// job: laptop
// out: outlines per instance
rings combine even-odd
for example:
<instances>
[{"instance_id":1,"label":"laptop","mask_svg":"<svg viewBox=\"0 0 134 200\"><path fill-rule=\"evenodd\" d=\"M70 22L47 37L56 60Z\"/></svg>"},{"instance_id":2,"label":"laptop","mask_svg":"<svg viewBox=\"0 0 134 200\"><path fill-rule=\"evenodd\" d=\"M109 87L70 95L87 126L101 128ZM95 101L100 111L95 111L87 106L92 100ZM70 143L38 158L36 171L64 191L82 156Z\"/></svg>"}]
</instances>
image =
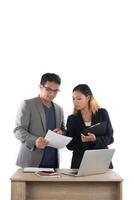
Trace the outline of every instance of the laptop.
<instances>
[{"instance_id":1,"label":"laptop","mask_svg":"<svg viewBox=\"0 0 134 200\"><path fill-rule=\"evenodd\" d=\"M110 163L112 159L115 149L101 149L99 150L86 150L84 153L79 169L66 169L62 171L62 173L67 175L74 176L84 176L88 175L99 174L107 172L109 168Z\"/></svg>"}]
</instances>

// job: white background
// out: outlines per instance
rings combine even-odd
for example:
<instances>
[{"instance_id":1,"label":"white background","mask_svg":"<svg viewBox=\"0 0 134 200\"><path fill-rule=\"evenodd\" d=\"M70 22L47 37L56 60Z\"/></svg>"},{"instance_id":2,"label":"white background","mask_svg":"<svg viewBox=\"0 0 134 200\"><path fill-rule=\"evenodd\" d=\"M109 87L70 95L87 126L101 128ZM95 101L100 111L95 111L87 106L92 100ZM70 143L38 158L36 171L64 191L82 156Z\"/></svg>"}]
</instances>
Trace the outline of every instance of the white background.
<instances>
[{"instance_id":1,"label":"white background","mask_svg":"<svg viewBox=\"0 0 134 200\"><path fill-rule=\"evenodd\" d=\"M1 95L0 102L0 180L0 200L10 200L10 178L17 168L15 164L20 144L13 134L16 113L20 104L23 99L31 98L38 95L40 78L43 73L52 72L59 74L62 79L61 91L55 100L58 103L64 108L65 116L65 120L72 111L72 95L71 91L76 84L83 83L88 84L91 88L97 101L108 110L114 130L115 143L110 146L116 148L116 152L113 159L114 169L117 172L124 178L123 189L124 200L128 200L133 199L133 180L134 176L133 151L134 130L133 126L134 116L133 74L132 69L134 65L134 8L133 1L127 0L111 0L78 1L68 0L55 1L15 0L10 1L6 0L0 0L0 91ZM71 153L65 149L61 151L61 167L69 167L70 163Z\"/></svg>"}]
</instances>

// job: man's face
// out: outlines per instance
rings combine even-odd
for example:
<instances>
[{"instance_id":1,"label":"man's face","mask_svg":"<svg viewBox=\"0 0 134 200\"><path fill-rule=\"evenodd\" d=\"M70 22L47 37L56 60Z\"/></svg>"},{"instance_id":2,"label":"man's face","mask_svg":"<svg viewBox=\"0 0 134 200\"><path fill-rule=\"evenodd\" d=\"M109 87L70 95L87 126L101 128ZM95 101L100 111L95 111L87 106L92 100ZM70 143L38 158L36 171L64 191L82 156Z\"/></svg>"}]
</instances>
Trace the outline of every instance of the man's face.
<instances>
[{"instance_id":1,"label":"man's face","mask_svg":"<svg viewBox=\"0 0 134 200\"><path fill-rule=\"evenodd\" d=\"M60 85L54 82L47 81L44 85L40 85L40 95L42 99L43 97L43 100L47 102L51 102L56 96L59 90Z\"/></svg>"}]
</instances>

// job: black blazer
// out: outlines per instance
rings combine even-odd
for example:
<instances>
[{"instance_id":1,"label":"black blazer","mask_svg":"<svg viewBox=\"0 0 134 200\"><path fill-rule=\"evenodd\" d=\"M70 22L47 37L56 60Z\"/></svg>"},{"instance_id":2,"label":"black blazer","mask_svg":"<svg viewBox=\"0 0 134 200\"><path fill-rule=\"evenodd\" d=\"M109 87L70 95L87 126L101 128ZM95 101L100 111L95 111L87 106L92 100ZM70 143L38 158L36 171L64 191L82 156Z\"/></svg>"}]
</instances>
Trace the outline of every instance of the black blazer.
<instances>
[{"instance_id":1,"label":"black blazer","mask_svg":"<svg viewBox=\"0 0 134 200\"><path fill-rule=\"evenodd\" d=\"M96 141L94 142L82 142L81 139L81 134L86 127L82 118L82 116L80 112L76 114L70 115L67 120L67 130L66 135L71 137L73 138L69 144L67 146L68 149L73 151L73 155L71 164L71 168L79 168L79 166L85 150L100 149L104 149L109 147L107 146L114 142L113 135L113 130L108 113L106 110L106 109L101 108L94 114L92 114L92 120L91 125L104 121L107 121L107 126L105 135L103 136L96 137ZM112 166L109 167L112 168Z\"/></svg>"}]
</instances>

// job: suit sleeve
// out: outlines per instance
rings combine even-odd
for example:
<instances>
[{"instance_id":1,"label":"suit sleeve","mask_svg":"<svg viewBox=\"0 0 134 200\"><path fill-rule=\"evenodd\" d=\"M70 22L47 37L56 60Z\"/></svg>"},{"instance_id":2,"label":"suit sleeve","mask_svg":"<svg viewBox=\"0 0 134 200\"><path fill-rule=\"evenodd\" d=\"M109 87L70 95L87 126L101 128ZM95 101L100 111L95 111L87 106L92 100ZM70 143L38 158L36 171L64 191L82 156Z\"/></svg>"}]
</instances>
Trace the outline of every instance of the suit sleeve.
<instances>
[{"instance_id":1,"label":"suit sleeve","mask_svg":"<svg viewBox=\"0 0 134 200\"><path fill-rule=\"evenodd\" d=\"M28 132L29 127L30 123L30 108L27 102L25 101L23 101L19 109L17 114L15 126L14 133L17 139L21 141L20 142L25 144L31 151L34 150L35 140L38 138L34 136Z\"/></svg>"},{"instance_id":2,"label":"suit sleeve","mask_svg":"<svg viewBox=\"0 0 134 200\"><path fill-rule=\"evenodd\" d=\"M78 138L75 133L76 131L75 132L75 127L73 119L70 117L68 117L67 122L67 126L66 124L67 129L66 132L66 136L72 137L72 139L68 145L67 144L67 148L70 150L74 150L73 151L80 148L81 144L80 146L80 142Z\"/></svg>"},{"instance_id":3,"label":"suit sleeve","mask_svg":"<svg viewBox=\"0 0 134 200\"><path fill-rule=\"evenodd\" d=\"M96 148L106 148L108 144L109 145L112 144L114 141L113 134L113 130L109 116L108 112L105 110L104 115L104 120L108 121L107 122L107 125L106 132L104 136L96 137L96 141L95 144Z\"/></svg>"},{"instance_id":4,"label":"suit sleeve","mask_svg":"<svg viewBox=\"0 0 134 200\"><path fill-rule=\"evenodd\" d=\"M98 136L96 137L96 141L94 142L83 142L83 145L85 149L101 149L105 148L103 149L108 148L106 147L114 142L113 134L113 130L109 116L107 111L104 108L101 118L102 116L103 121L107 121L107 126L106 131L104 135L105 136Z\"/></svg>"}]
</instances>

